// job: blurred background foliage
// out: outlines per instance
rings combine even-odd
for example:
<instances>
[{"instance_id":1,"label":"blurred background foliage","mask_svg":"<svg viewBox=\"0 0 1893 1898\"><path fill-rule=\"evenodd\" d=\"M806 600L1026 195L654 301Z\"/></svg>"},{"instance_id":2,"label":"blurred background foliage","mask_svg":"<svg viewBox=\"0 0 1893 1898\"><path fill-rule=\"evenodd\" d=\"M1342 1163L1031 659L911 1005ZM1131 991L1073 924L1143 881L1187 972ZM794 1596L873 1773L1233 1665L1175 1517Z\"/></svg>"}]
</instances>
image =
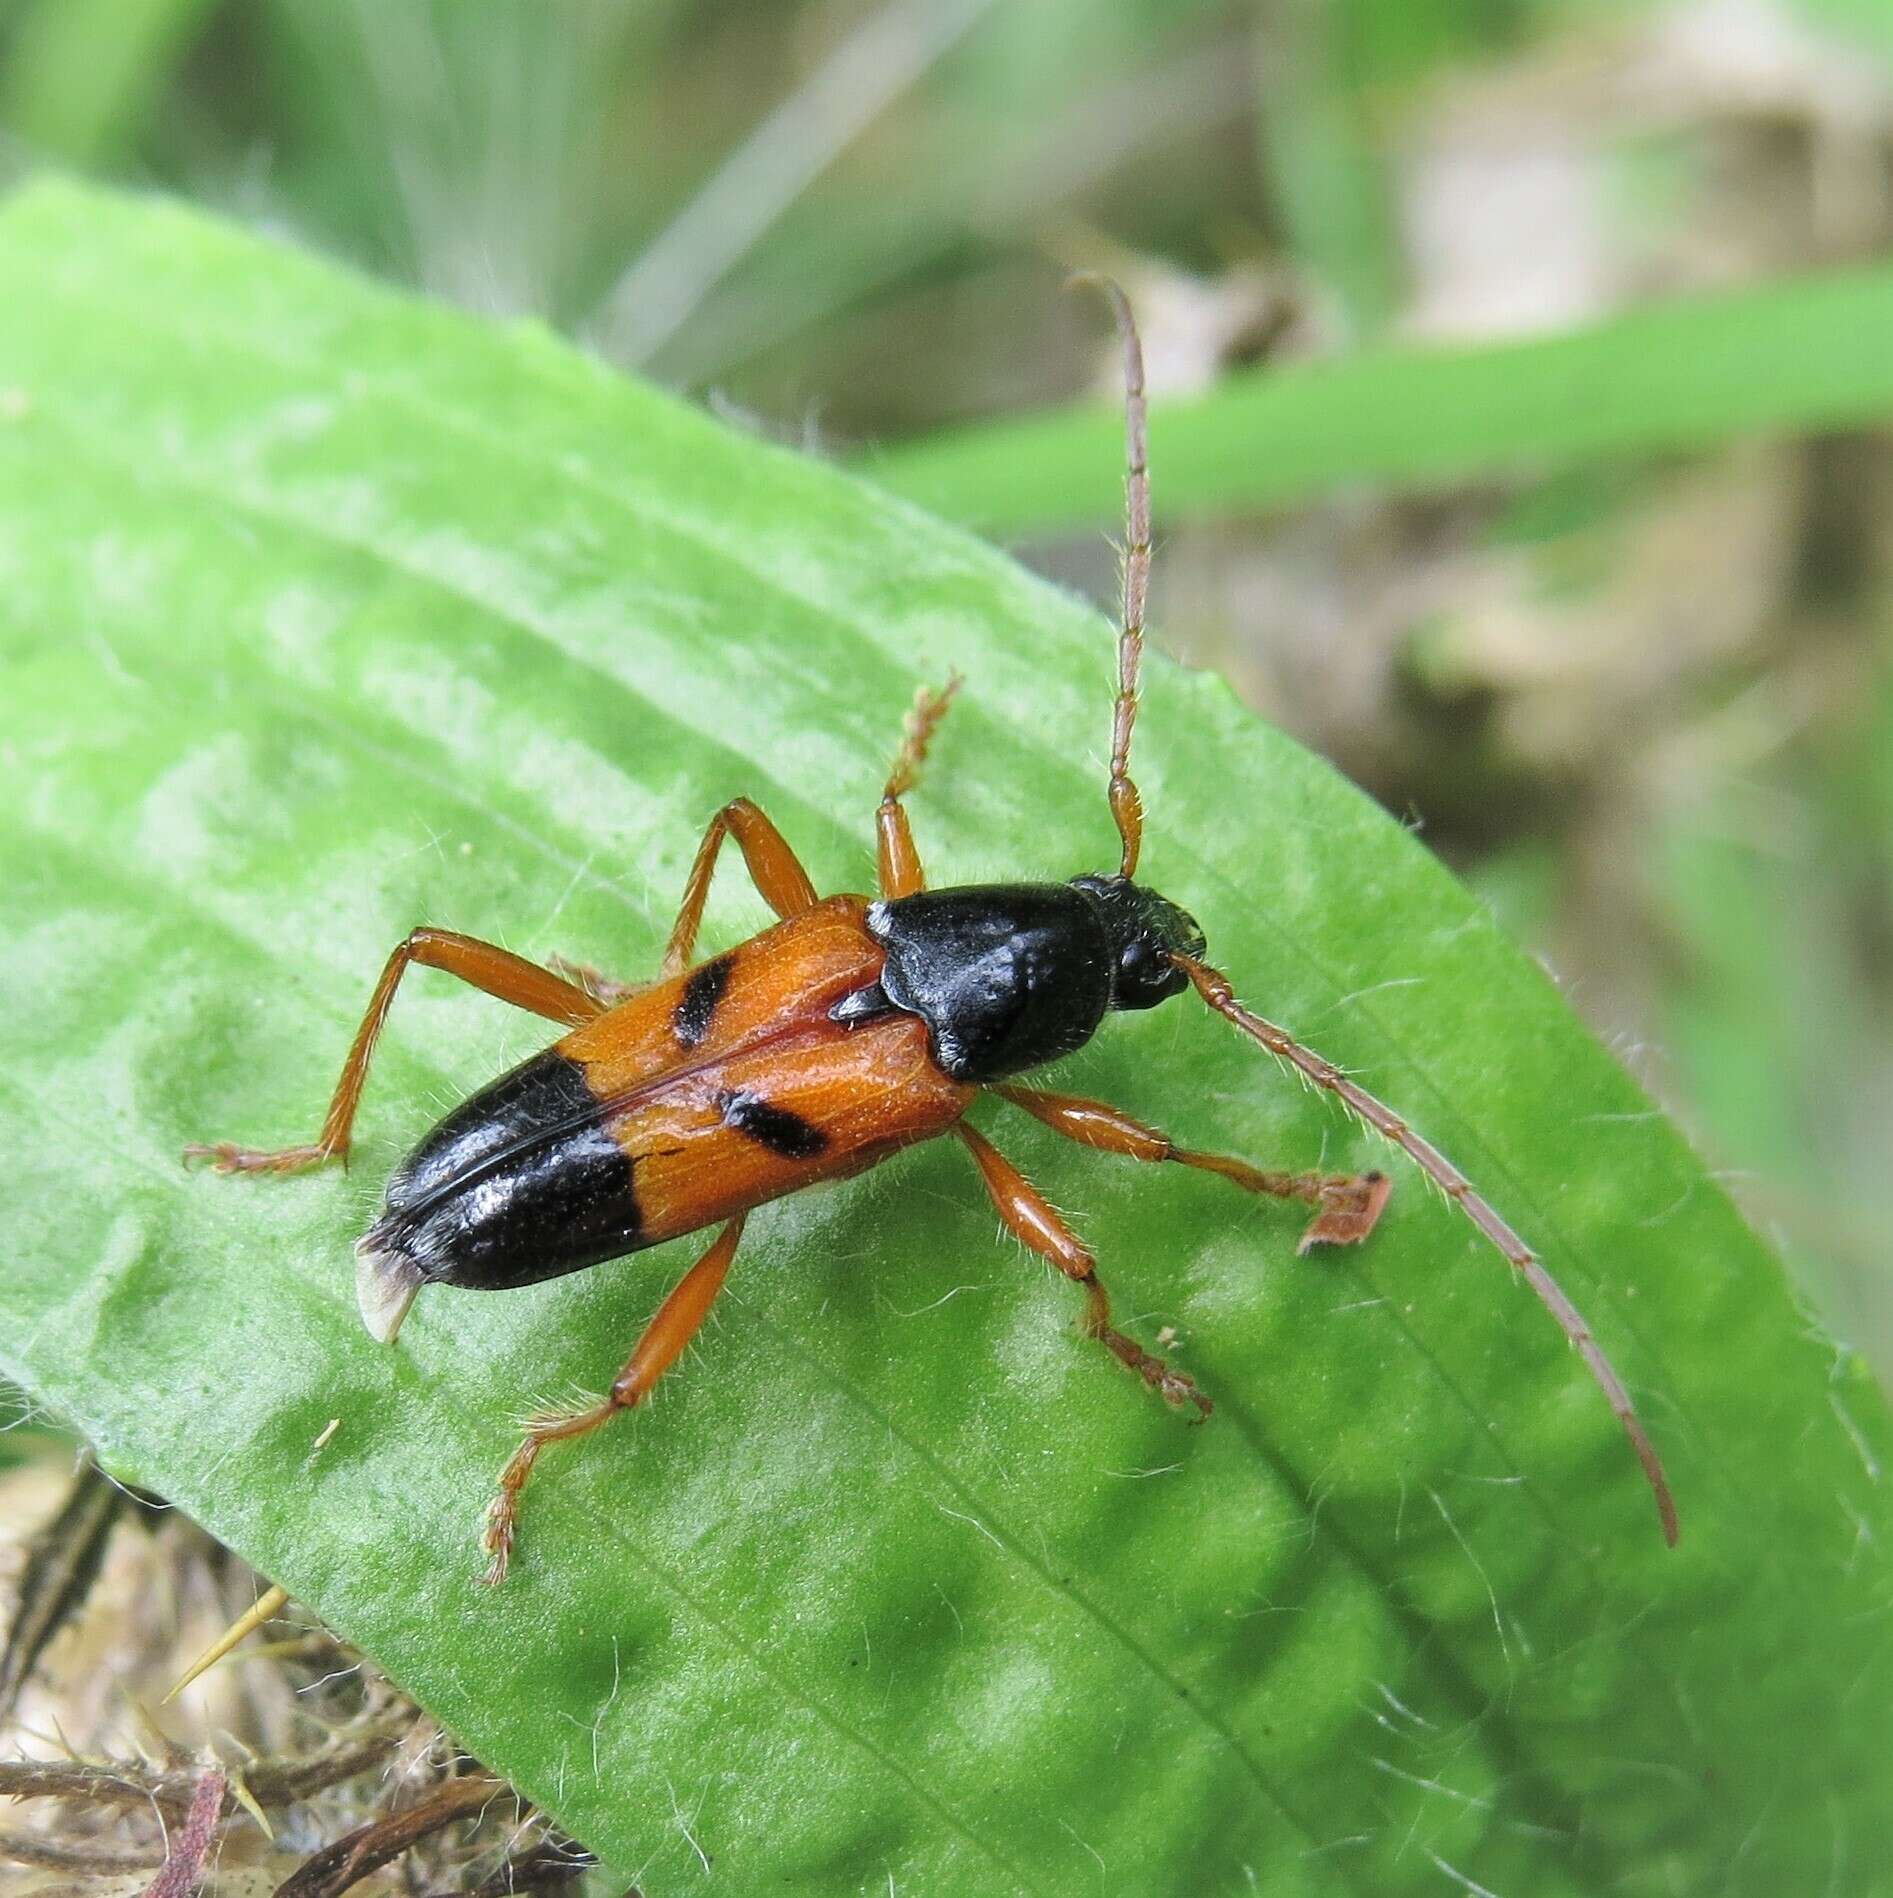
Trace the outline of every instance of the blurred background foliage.
<instances>
[{"instance_id":1,"label":"blurred background foliage","mask_svg":"<svg viewBox=\"0 0 1893 1898\"><path fill-rule=\"evenodd\" d=\"M186 195L476 310L537 317L766 433L839 453L1112 389L1117 368L1095 315L1058 291L1074 263L1117 271L1142 314L1156 392L1211 392L1232 367L1344 355L1384 339L1479 342L1577 327L1647 302L1884 256L1893 242L1893 0L696 0L0 0L0 168L13 177L51 164ZM1893 990L1893 443L1862 434L1733 441L1715 452L1509 473L1415 494L1356 486L1294 509L1166 511L1160 462L1155 631L1410 817L1563 979L1576 1005L1692 1131L1841 1334L1891 1369ZM1017 548L1031 562L1106 600L1114 561L1102 519L1087 534Z\"/></svg>"}]
</instances>

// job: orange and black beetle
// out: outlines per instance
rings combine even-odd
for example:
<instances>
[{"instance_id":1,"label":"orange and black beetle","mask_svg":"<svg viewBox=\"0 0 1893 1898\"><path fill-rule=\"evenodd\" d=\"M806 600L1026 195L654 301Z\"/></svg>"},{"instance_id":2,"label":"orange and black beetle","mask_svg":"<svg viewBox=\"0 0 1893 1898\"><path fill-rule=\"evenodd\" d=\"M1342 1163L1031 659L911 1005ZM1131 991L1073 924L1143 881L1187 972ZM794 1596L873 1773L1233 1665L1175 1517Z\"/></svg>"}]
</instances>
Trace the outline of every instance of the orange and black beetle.
<instances>
[{"instance_id":1,"label":"orange and black beetle","mask_svg":"<svg viewBox=\"0 0 1893 1898\"><path fill-rule=\"evenodd\" d=\"M606 1396L586 1407L534 1417L505 1471L485 1529L490 1582L504 1578L515 1536L519 1494L544 1444L584 1433L643 1400L700 1326L729 1269L748 1210L804 1186L861 1172L909 1145L951 1132L967 1146L1007 1228L1086 1289L1085 1330L1171 1404L1212 1408L1192 1381L1115 1328L1092 1255L1048 1202L963 1116L985 1087L1079 1143L1144 1161L1175 1161L1317 1209L1301 1243L1361 1241L1373 1228L1392 1184L1379 1171L1353 1176L1262 1171L1236 1158L1181 1150L1160 1132L1100 1102L1010 1085L1011 1078L1083 1046L1113 1010L1149 1008L1193 986L1208 1006L1401 1147L1534 1287L1580 1352L1631 1438L1673 1544L1677 1517L1659 1458L1601 1347L1538 1258L1438 1150L1326 1060L1237 1003L1192 917L1134 879L1143 811L1127 768L1137 701L1150 540L1142 353L1123 293L1106 282L1125 348L1128 530L1108 801L1123 843L1119 871L1069 880L927 890L902 802L959 681L920 696L877 813L879 898L818 895L787 842L756 805L739 798L714 818L695 860L657 983L628 988L576 967L558 973L454 932L418 929L387 960L316 1142L272 1153L224 1145L189 1149L227 1171L292 1172L345 1154L370 1055L406 966L432 966L569 1028L566 1036L450 1113L392 1176L381 1216L357 1246L361 1314L376 1338L390 1340L424 1284L503 1290L570 1272L721 1222L719 1235L666 1299ZM734 835L758 890L782 921L738 948L693 966L691 951L724 837Z\"/></svg>"}]
</instances>

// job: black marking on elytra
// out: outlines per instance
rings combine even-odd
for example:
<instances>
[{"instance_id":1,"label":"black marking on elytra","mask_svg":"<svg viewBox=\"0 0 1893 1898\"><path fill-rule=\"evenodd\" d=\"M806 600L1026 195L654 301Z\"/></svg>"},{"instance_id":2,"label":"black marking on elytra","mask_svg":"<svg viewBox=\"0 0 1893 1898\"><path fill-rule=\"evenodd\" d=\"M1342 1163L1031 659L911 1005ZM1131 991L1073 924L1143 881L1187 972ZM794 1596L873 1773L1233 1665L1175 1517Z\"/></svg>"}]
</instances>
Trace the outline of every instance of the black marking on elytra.
<instances>
[{"instance_id":1,"label":"black marking on elytra","mask_svg":"<svg viewBox=\"0 0 1893 1898\"><path fill-rule=\"evenodd\" d=\"M825 1132L793 1112L771 1104L744 1090L719 1093L717 1104L724 1123L785 1159L810 1160L823 1152L829 1143Z\"/></svg>"},{"instance_id":2,"label":"black marking on elytra","mask_svg":"<svg viewBox=\"0 0 1893 1898\"><path fill-rule=\"evenodd\" d=\"M486 1290L510 1288L569 1273L645 1246L631 1160L602 1123L600 1103L587 1084L582 1065L552 1048L533 1057L465 1102L430 1132L389 1179L383 1213L368 1238L379 1248L409 1258L427 1281Z\"/></svg>"},{"instance_id":3,"label":"black marking on elytra","mask_svg":"<svg viewBox=\"0 0 1893 1898\"><path fill-rule=\"evenodd\" d=\"M690 975L673 1015L673 1030L678 1043L686 1049L696 1047L707 1034L713 1015L727 988L734 958L727 954L707 962Z\"/></svg>"}]
</instances>

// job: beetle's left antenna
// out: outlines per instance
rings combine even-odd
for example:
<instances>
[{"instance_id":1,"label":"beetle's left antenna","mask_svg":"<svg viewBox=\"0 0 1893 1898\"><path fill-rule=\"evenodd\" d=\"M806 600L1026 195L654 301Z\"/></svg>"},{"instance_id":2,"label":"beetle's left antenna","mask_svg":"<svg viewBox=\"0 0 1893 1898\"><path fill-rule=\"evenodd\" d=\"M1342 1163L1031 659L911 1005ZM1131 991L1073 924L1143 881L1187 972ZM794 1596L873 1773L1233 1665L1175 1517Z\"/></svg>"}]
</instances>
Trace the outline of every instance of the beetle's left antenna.
<instances>
[{"instance_id":1,"label":"beetle's left antenna","mask_svg":"<svg viewBox=\"0 0 1893 1898\"><path fill-rule=\"evenodd\" d=\"M1114 711L1109 787L1109 804L1123 843L1121 875L1133 876L1139 857L1143 824L1142 799L1127 770L1137 707L1151 551L1151 531L1144 362L1140 338L1127 297L1115 280L1097 273L1079 273L1070 283L1098 288L1110 301L1124 348L1126 468L1126 537L1122 552L1122 610L1118 652L1118 688Z\"/></svg>"},{"instance_id":2,"label":"beetle's left antenna","mask_svg":"<svg viewBox=\"0 0 1893 1898\"><path fill-rule=\"evenodd\" d=\"M1173 952L1172 958L1211 1009L1314 1085L1338 1097L1358 1118L1407 1154L1532 1288L1580 1356L1625 1432L1653 1494L1665 1543L1674 1546L1678 1538L1678 1514L1664 1467L1622 1380L1578 1310L1538 1256L1444 1154L1391 1109L1281 1027L1249 1011L1236 1000L1232 986L1224 974L1193 957Z\"/></svg>"}]
</instances>

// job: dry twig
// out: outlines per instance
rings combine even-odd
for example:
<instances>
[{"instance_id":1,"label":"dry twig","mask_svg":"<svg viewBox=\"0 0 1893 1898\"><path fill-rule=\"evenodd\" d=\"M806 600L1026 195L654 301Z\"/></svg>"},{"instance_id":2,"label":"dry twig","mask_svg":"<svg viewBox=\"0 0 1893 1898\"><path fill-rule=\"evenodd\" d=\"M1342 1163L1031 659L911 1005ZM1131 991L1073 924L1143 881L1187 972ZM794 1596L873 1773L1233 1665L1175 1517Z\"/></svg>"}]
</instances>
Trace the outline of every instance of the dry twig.
<instances>
[{"instance_id":1,"label":"dry twig","mask_svg":"<svg viewBox=\"0 0 1893 1898\"><path fill-rule=\"evenodd\" d=\"M189 1811L203 1773L196 1767L156 1770L127 1762L0 1760L0 1797L46 1797L148 1808L153 1805L180 1815ZM267 1806L293 1803L380 1765L399 1742L401 1732L386 1730L394 1723L385 1719L363 1735L344 1738L310 1756L280 1760L262 1759L245 1768L245 1784L258 1802ZM403 1729L412 1722L410 1713L400 1719ZM226 1805L235 1795L225 1792Z\"/></svg>"},{"instance_id":2,"label":"dry twig","mask_svg":"<svg viewBox=\"0 0 1893 1898\"><path fill-rule=\"evenodd\" d=\"M155 1846L120 1848L88 1843L67 1843L47 1836L0 1829L0 1859L81 1875L121 1874L151 1871L161 1863L162 1849Z\"/></svg>"},{"instance_id":3,"label":"dry twig","mask_svg":"<svg viewBox=\"0 0 1893 1898\"><path fill-rule=\"evenodd\" d=\"M311 1855L278 1889L275 1898L333 1898L422 1839L456 1821L479 1813L494 1799L510 1792L503 1782L483 1773L447 1782L439 1790L406 1811L367 1823Z\"/></svg>"},{"instance_id":4,"label":"dry twig","mask_svg":"<svg viewBox=\"0 0 1893 1898\"><path fill-rule=\"evenodd\" d=\"M81 1607L100 1569L111 1531L128 1499L125 1491L105 1477L88 1454L83 1457L56 1517L33 1536L19 1587L18 1602L0 1658L0 1721L10 1716L28 1677L51 1640Z\"/></svg>"}]
</instances>

